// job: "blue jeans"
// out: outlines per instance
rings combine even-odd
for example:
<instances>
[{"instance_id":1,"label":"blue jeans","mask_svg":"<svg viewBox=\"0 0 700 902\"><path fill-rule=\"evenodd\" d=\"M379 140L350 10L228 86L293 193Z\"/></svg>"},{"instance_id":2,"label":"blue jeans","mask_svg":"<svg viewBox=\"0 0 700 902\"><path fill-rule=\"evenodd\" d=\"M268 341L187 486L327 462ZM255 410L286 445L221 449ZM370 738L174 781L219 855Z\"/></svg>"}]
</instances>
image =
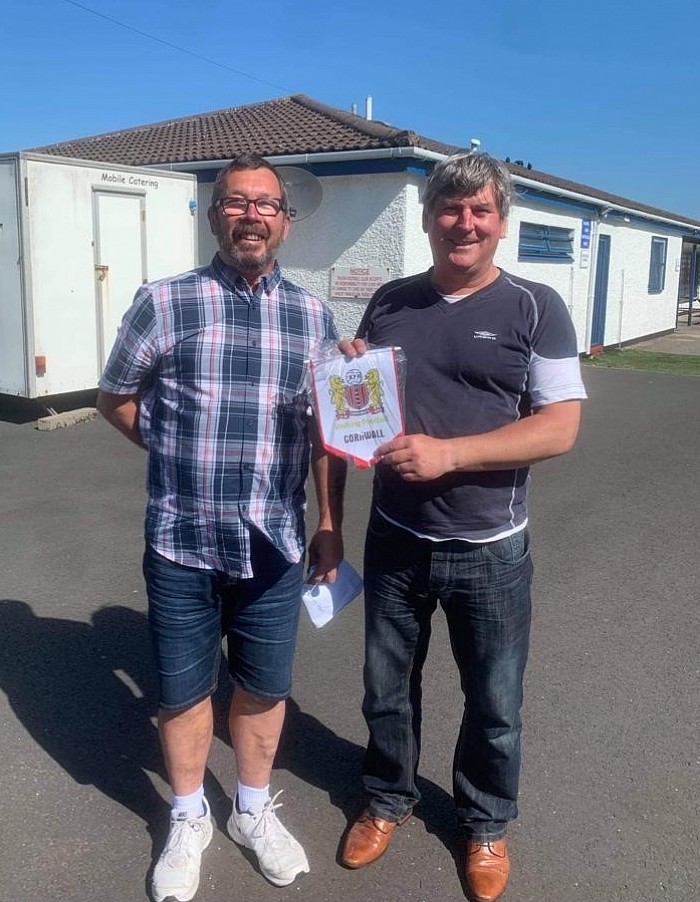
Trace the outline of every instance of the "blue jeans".
<instances>
[{"instance_id":1,"label":"blue jeans","mask_svg":"<svg viewBox=\"0 0 700 902\"><path fill-rule=\"evenodd\" d=\"M303 579L303 561L292 565L257 531L250 537L254 578L234 580L222 572L184 566L171 561L147 546L143 560L149 604L148 616L160 688L160 708L172 711L185 710L213 693L217 686L221 652L222 635L227 635L229 672L234 683L255 696L275 701L287 698L291 692L293 659L295 650Z\"/></svg>"},{"instance_id":2,"label":"blue jeans","mask_svg":"<svg viewBox=\"0 0 700 902\"><path fill-rule=\"evenodd\" d=\"M474 839L496 839L505 833L507 821L516 818L520 760L522 685L529 644L532 567L526 530L488 544L467 543L458 540L435 543L394 526L373 510L367 532L364 567L366 635L363 712L371 734L365 758L363 776L371 813L388 820L400 820L420 799L416 778L421 745L422 672L431 635L431 618L439 602L446 615L453 655L459 670L464 701L464 713L453 762L453 790L459 826Z\"/></svg>"}]
</instances>

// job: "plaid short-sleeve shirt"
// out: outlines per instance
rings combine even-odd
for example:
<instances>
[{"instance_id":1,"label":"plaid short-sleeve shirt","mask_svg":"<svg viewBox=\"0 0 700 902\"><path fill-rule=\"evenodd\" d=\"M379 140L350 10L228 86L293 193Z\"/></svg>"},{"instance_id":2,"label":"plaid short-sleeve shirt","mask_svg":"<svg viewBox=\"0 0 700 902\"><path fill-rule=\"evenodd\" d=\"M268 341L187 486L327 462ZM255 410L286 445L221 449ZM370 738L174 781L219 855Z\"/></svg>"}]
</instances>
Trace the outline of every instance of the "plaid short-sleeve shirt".
<instances>
[{"instance_id":1,"label":"plaid short-sleeve shirt","mask_svg":"<svg viewBox=\"0 0 700 902\"><path fill-rule=\"evenodd\" d=\"M235 577L252 577L249 532L255 526L291 561L300 561L304 548L305 485L310 457L305 361L321 341L338 339L331 313L321 301L282 277L278 266L254 290L217 256L209 266L142 287L125 315L99 387L110 394L139 394L140 430L149 452L146 540L162 556L184 565L219 570Z\"/></svg>"}]
</instances>

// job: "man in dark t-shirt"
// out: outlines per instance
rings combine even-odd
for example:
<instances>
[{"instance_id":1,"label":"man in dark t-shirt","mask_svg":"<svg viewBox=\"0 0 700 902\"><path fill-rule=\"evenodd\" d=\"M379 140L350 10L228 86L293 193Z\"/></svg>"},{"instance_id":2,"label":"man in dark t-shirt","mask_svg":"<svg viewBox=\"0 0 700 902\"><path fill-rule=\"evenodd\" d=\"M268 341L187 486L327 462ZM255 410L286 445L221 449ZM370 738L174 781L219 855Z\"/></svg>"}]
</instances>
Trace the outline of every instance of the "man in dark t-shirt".
<instances>
[{"instance_id":1,"label":"man in dark t-shirt","mask_svg":"<svg viewBox=\"0 0 700 902\"><path fill-rule=\"evenodd\" d=\"M372 297L354 342L340 343L346 355L362 354L367 346L400 346L406 354L405 434L379 447L365 551L366 644L364 714L371 734L364 764L364 784L369 804L342 840L341 861L353 869L374 862L386 850L394 829L408 818L420 797L415 780L420 749L421 673L428 649L431 618L439 602L444 611L465 698L464 714L454 758L453 787L458 822L466 837L464 876L469 896L478 902L494 902L506 888L510 865L505 836L507 823L517 815L523 673L528 655L531 577L526 500L529 464L567 452L576 440L583 390L575 333L563 300L550 288L506 273L492 263L505 230L511 194L510 175L503 165L488 155L471 153L452 156L435 166L424 195L423 225L430 242L434 265L427 273L388 283Z\"/></svg>"}]
</instances>

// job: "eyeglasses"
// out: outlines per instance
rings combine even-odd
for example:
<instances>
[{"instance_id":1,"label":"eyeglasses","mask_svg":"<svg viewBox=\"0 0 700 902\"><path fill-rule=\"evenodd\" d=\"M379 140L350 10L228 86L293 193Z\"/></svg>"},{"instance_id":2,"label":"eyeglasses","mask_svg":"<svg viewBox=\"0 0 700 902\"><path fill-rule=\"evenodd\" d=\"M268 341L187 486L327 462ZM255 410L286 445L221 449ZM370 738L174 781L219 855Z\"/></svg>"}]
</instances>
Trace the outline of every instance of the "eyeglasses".
<instances>
[{"instance_id":1,"label":"eyeglasses","mask_svg":"<svg viewBox=\"0 0 700 902\"><path fill-rule=\"evenodd\" d=\"M216 201L214 206L219 207L225 215L232 216L241 216L247 213L249 206L252 204L260 216L267 217L274 217L282 210L282 199L262 197L264 198L249 199L242 197L225 197Z\"/></svg>"}]
</instances>

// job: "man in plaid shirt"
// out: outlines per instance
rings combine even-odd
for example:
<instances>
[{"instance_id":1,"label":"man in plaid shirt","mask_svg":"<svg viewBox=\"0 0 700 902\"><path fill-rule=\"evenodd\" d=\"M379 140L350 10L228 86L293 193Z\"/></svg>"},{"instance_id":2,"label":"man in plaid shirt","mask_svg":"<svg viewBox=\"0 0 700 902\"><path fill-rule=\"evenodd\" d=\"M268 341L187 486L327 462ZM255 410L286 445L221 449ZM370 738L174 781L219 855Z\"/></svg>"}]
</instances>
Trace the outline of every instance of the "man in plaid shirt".
<instances>
[{"instance_id":1,"label":"man in plaid shirt","mask_svg":"<svg viewBox=\"0 0 700 902\"><path fill-rule=\"evenodd\" d=\"M186 902L198 889L201 854L213 837L210 810L203 792L203 779L213 732L211 697L216 688L223 630L227 634L229 667L234 686L229 727L237 764L237 779L228 831L235 841L256 853L262 873L275 885L284 886L309 869L304 850L276 818L277 796L270 798L269 781L290 690L303 575L305 483L311 462L321 518L308 550L314 581L334 581L342 553L341 521L345 463L324 453L309 413L305 392L305 361L321 341L338 338L330 313L323 303L283 277L274 258L292 223L285 188L275 169L257 155L242 155L218 173L208 217L220 248L211 265L140 288L123 322L100 383L98 408L110 423L149 452L145 566L151 632L160 681L159 732L173 797L169 837L152 875L152 895L157 902L170 897Z\"/></svg>"}]
</instances>

